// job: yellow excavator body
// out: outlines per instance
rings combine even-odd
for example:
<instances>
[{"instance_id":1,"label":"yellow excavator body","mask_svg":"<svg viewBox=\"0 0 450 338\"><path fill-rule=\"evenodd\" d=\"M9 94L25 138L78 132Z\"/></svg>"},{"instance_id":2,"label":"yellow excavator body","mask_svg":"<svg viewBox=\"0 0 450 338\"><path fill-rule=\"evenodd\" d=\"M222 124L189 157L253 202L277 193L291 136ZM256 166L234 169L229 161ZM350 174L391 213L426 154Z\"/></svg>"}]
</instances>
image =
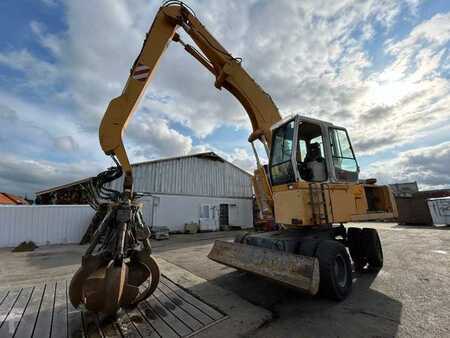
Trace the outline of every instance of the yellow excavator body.
<instances>
[{"instance_id":1,"label":"yellow excavator body","mask_svg":"<svg viewBox=\"0 0 450 338\"><path fill-rule=\"evenodd\" d=\"M82 266L72 280L70 298L75 306L82 304L93 311L112 314L122 306L136 305L154 291L159 280L159 270L151 255L148 230L142 221L140 207L133 189L132 169L122 139L127 124L151 80L162 56L171 41L177 42L213 75L215 88L228 90L241 103L249 118L253 129L249 139L254 151L257 168L253 180L256 198L262 218L271 221L279 227L279 231L246 234L235 239L234 243L217 241L208 256L217 262L260 275L314 294L319 291L335 299L344 299L351 290L351 263L347 246L356 269L380 269L383 261L381 245L375 229L344 228L344 222L394 218L397 214L392 194L387 186L376 185L374 180L360 180L358 164L347 131L343 128L327 122L297 115L283 119L273 100L242 67L240 58L232 56L207 30L188 6L178 1L168 1L159 10L152 24L121 95L111 101L102 119L99 131L101 149L116 161L117 167L99 175L96 190L100 196L107 196L108 213L83 259ZM105 189L104 184L125 174L122 193ZM269 162L263 165L255 148L255 141L262 142ZM184 43L176 32L181 27L191 38L199 49Z\"/></svg>"}]
</instances>

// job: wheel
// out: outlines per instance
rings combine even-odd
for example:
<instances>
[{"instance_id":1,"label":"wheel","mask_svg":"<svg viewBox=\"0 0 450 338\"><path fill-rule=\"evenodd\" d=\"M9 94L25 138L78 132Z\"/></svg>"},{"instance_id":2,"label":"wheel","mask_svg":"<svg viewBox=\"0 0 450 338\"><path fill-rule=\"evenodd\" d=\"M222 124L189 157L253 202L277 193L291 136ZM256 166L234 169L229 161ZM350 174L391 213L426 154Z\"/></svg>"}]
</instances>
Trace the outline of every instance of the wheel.
<instances>
[{"instance_id":1,"label":"wheel","mask_svg":"<svg viewBox=\"0 0 450 338\"><path fill-rule=\"evenodd\" d=\"M349 227L347 230L347 245L349 249L351 257L354 263L355 271L359 272L362 271L367 263L367 259L364 250L362 234L362 229L353 227Z\"/></svg>"},{"instance_id":2,"label":"wheel","mask_svg":"<svg viewBox=\"0 0 450 338\"><path fill-rule=\"evenodd\" d=\"M352 272L350 259L344 245L336 241L330 240L324 240L319 245L315 256L319 259L320 279L320 284L319 289L321 294L329 298L339 301L345 299L350 292L352 287Z\"/></svg>"},{"instance_id":3,"label":"wheel","mask_svg":"<svg viewBox=\"0 0 450 338\"><path fill-rule=\"evenodd\" d=\"M380 239L378 233L376 229L368 228L364 228L361 233L362 239L362 244L363 242L366 249L365 255L368 261L370 270L379 271L383 266L383 253Z\"/></svg>"}]
</instances>

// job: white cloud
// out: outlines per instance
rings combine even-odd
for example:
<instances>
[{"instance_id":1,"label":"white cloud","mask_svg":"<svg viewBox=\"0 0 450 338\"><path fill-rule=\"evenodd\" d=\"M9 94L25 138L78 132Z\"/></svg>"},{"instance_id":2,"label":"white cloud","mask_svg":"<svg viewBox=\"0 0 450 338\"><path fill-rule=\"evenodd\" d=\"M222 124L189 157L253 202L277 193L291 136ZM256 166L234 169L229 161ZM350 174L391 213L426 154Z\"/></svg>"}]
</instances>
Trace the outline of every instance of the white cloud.
<instances>
[{"instance_id":1,"label":"white cloud","mask_svg":"<svg viewBox=\"0 0 450 338\"><path fill-rule=\"evenodd\" d=\"M224 154L221 156L224 156L227 160L231 162L237 166L251 173L253 173L253 172L256 167L256 163L253 154L249 154L244 148L235 148L232 153L228 154Z\"/></svg>"},{"instance_id":2,"label":"white cloud","mask_svg":"<svg viewBox=\"0 0 450 338\"><path fill-rule=\"evenodd\" d=\"M272 96L283 114L300 113L331 121L348 127L358 153L369 155L403 144L412 146L417 137L433 138L433 129L450 120L450 82L442 70L449 68L450 14L439 14L417 25L401 39L385 41L382 59L389 63L374 68L375 60L366 47L375 40L387 39L395 24L416 16L420 0L392 1L388 0L352 1L214 1L191 4L203 23L234 56L243 56L243 66ZM75 153L79 156L91 156L99 160L101 152L90 155L86 149L98 149L97 128L109 100L120 94L132 64L140 49L145 36L160 3L143 0L54 1L42 0L47 3L60 5L64 12L65 31L53 32L40 21L30 22L30 30L42 47L48 50L53 62L41 58L22 47L0 51L0 64L22 72L27 80L17 91L24 86L27 97L30 90L45 98L48 106L63 107L58 122L54 122L45 105L34 110L29 106L19 109L12 107L21 120L29 121L20 116L30 108L29 120L40 128L47 123L52 125L49 139L71 137L79 146ZM125 137L132 160L185 154L212 148L208 144L193 145L193 138L182 134L174 125L181 124L200 139L212 134L218 127L226 125L249 131L250 125L244 110L226 90L218 91L213 86L214 78L176 44L171 44ZM253 158L244 149L236 148L228 158L244 168L252 168ZM66 138L62 148L74 148ZM182 39L190 40L183 32ZM65 125L71 132L63 131Z\"/></svg>"},{"instance_id":3,"label":"white cloud","mask_svg":"<svg viewBox=\"0 0 450 338\"><path fill-rule=\"evenodd\" d=\"M79 129L78 125L74 121L67 119L67 112L55 111L48 107L34 104L18 99L13 96L3 93L0 89L0 139L4 142L0 142L0 152L24 155L30 158L45 159L51 156L68 157L68 153L69 149L78 150L71 155L97 161L103 158L96 133L86 133Z\"/></svg>"},{"instance_id":4,"label":"white cloud","mask_svg":"<svg viewBox=\"0 0 450 338\"><path fill-rule=\"evenodd\" d=\"M357 150L361 153L372 154L398 145L410 143L419 137L432 136L433 129L449 121L450 117L450 83L448 78L441 72L446 61L444 56L448 54L448 43L450 39L450 14L444 15L438 14L416 26L403 40L387 42L387 50L394 58L391 64L386 67L379 73L373 73L362 83L367 89L364 94L354 101L349 109L358 112L354 116L351 126ZM384 114L380 114L380 108L383 108Z\"/></svg>"},{"instance_id":5,"label":"white cloud","mask_svg":"<svg viewBox=\"0 0 450 338\"><path fill-rule=\"evenodd\" d=\"M143 115L145 116L140 116L131 122L129 133L137 143L134 152L134 156L145 156L150 158L175 156L188 154L192 149L192 139L184 135L169 127L168 121L163 119L153 118Z\"/></svg>"},{"instance_id":6,"label":"white cloud","mask_svg":"<svg viewBox=\"0 0 450 338\"><path fill-rule=\"evenodd\" d=\"M110 161L101 153L96 135L91 135L80 132L64 118L52 111L41 110L37 107L5 95L0 90L0 185L3 191L21 194L30 194L43 189L96 174L107 166Z\"/></svg>"},{"instance_id":7,"label":"white cloud","mask_svg":"<svg viewBox=\"0 0 450 338\"><path fill-rule=\"evenodd\" d=\"M393 159L376 163L371 165L366 173L365 177L377 177L380 182L387 183L406 182L417 181L422 188L442 188L450 186L450 175L449 171L450 165L450 142L444 142L439 144L427 147L423 147L403 152Z\"/></svg>"},{"instance_id":8,"label":"white cloud","mask_svg":"<svg viewBox=\"0 0 450 338\"><path fill-rule=\"evenodd\" d=\"M78 150L79 146L77 142L70 136L62 136L60 137L56 137L54 140L55 146L60 150L68 152L72 152Z\"/></svg>"},{"instance_id":9,"label":"white cloud","mask_svg":"<svg viewBox=\"0 0 450 338\"><path fill-rule=\"evenodd\" d=\"M54 64L42 60L38 58L25 49L6 52L0 52L0 65L8 66L12 69L23 72L28 81L19 85L22 87L32 87L36 89L46 89L49 84L53 84L57 81L61 74L57 69Z\"/></svg>"},{"instance_id":10,"label":"white cloud","mask_svg":"<svg viewBox=\"0 0 450 338\"><path fill-rule=\"evenodd\" d=\"M62 55L62 49L61 51L62 46L61 42L60 37L54 34L48 33L44 24L38 21L30 21L30 27L32 32L38 39L40 44L44 47L50 50L50 51L54 56L59 57Z\"/></svg>"},{"instance_id":11,"label":"white cloud","mask_svg":"<svg viewBox=\"0 0 450 338\"><path fill-rule=\"evenodd\" d=\"M394 54L407 53L416 49L418 44L428 43L436 47L441 46L448 42L450 39L450 13L443 14L442 12L434 16L430 19L419 24L412 30L408 37L398 42L388 46L388 51Z\"/></svg>"},{"instance_id":12,"label":"white cloud","mask_svg":"<svg viewBox=\"0 0 450 338\"><path fill-rule=\"evenodd\" d=\"M362 44L373 34L373 24L377 22L389 28L403 7L416 8L417 2L370 1L363 4L347 1L333 3L280 1L274 2L227 2L213 1L202 5L198 15L205 24L231 52L244 57L244 65L275 99L283 113L301 112L325 117L329 117L345 108L361 109L351 104L366 86L362 75L370 63ZM157 9L157 4L153 4L148 11L141 11L142 7L148 7L143 0L131 2L115 1L113 5L108 1L65 1L68 30L62 34L57 35L49 33L41 23L32 22L31 27L41 44L57 56L57 68L67 72L68 92L67 97L76 103L85 125L96 127L109 100L120 93L131 65L139 50L145 33ZM172 44L162 62L156 77L142 106L147 108L148 113L181 123L191 129L196 136L203 137L213 132L215 128L225 124L249 128L248 119L239 104L230 95L213 89L213 77L179 47ZM360 25L364 34L360 41L351 35ZM165 102L158 101L157 97L166 97Z\"/></svg>"},{"instance_id":13,"label":"white cloud","mask_svg":"<svg viewBox=\"0 0 450 338\"><path fill-rule=\"evenodd\" d=\"M0 156L0 183L2 190L19 194L34 192L91 176L95 176L98 172L105 169L92 162L83 161L69 164L57 162L33 160L14 156Z\"/></svg>"},{"instance_id":14,"label":"white cloud","mask_svg":"<svg viewBox=\"0 0 450 338\"><path fill-rule=\"evenodd\" d=\"M389 27L399 12L401 5L390 1L372 1L362 4L349 1L335 3L282 1L276 2L229 2L213 1L202 5L199 15L206 25L233 54L244 56L244 65L275 98L284 114L299 111L327 116L342 109L342 105L352 100L359 90L362 73L369 63L361 42L354 39L351 34L358 25L364 25L365 39L370 35L373 21ZM69 86L67 96L78 105L81 117L86 125L96 126L109 100L120 93L131 65L139 50L145 33L157 9L157 4L153 4L147 11L141 11L143 7L148 7L145 1L115 1L113 5L108 1L65 1L68 30L58 36L47 32L42 24L32 23L32 27L41 44L58 57L58 69L66 69ZM200 137L210 134L216 128L225 124L249 128L248 120L242 108L230 95L213 89L213 78L178 46L172 44L162 62L156 77L143 104L153 116L157 115L184 124ZM161 96L168 98L165 104L152 98Z\"/></svg>"},{"instance_id":15,"label":"white cloud","mask_svg":"<svg viewBox=\"0 0 450 338\"><path fill-rule=\"evenodd\" d=\"M41 0L41 2L47 6L52 7L56 6L58 4L58 0Z\"/></svg>"}]
</instances>

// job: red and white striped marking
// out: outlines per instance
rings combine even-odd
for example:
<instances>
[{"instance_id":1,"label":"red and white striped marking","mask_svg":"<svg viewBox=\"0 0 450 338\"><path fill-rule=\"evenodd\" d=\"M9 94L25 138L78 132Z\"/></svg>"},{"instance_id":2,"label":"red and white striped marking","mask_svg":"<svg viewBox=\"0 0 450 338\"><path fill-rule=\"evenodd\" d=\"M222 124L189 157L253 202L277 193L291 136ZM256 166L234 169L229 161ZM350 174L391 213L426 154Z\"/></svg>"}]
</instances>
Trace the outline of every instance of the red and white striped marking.
<instances>
[{"instance_id":1,"label":"red and white striped marking","mask_svg":"<svg viewBox=\"0 0 450 338\"><path fill-rule=\"evenodd\" d=\"M150 73L150 68L147 66L139 63L134 67L133 71L132 76L133 79L141 81L144 81L149 77Z\"/></svg>"}]
</instances>

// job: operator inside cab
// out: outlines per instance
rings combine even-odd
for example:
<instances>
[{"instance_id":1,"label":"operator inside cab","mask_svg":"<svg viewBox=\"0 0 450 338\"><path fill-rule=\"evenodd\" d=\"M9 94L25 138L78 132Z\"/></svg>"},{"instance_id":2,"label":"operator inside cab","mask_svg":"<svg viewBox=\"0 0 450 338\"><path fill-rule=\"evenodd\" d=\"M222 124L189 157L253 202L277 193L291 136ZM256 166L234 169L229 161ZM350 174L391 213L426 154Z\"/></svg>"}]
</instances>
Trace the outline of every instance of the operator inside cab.
<instances>
[{"instance_id":1,"label":"operator inside cab","mask_svg":"<svg viewBox=\"0 0 450 338\"><path fill-rule=\"evenodd\" d=\"M298 168L301 179L312 182L322 182L328 179L327 169L323 146L324 142L321 127L317 124L306 122L302 122L299 126L298 136L297 159Z\"/></svg>"},{"instance_id":2,"label":"operator inside cab","mask_svg":"<svg viewBox=\"0 0 450 338\"><path fill-rule=\"evenodd\" d=\"M297 140L294 139L295 121L291 120L273 131L273 139L269 171L271 179L273 185L277 185L295 182L294 165L296 165L301 179L305 181L316 182L323 182L328 179L327 164L323 147L324 142L322 132L320 125L308 122L302 122L298 127ZM293 151L296 155L293 162Z\"/></svg>"},{"instance_id":3,"label":"operator inside cab","mask_svg":"<svg viewBox=\"0 0 450 338\"><path fill-rule=\"evenodd\" d=\"M305 170L304 171L303 179L310 181L316 181L318 182L327 180L326 165L325 158L322 156L320 143L314 142L309 145L309 148L303 162Z\"/></svg>"}]
</instances>

